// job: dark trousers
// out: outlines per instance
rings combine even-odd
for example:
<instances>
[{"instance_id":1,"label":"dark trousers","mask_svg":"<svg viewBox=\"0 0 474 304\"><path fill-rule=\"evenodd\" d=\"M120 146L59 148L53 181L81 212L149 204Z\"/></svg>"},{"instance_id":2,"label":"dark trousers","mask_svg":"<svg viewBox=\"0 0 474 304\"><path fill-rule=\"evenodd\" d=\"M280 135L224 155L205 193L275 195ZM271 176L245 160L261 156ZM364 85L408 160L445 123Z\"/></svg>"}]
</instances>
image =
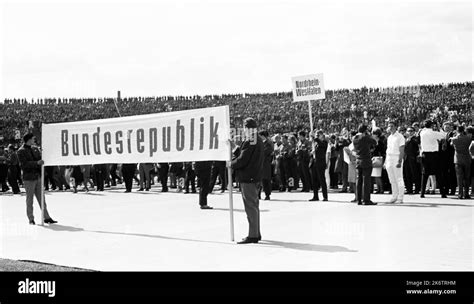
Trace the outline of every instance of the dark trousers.
<instances>
[{"instance_id":1,"label":"dark trousers","mask_svg":"<svg viewBox=\"0 0 474 304\"><path fill-rule=\"evenodd\" d=\"M219 176L221 183L221 190L223 190L227 189L226 167L226 162L224 161L216 161L213 166L212 169L210 181L210 191L212 192L216 182L217 176Z\"/></svg>"},{"instance_id":2,"label":"dark trousers","mask_svg":"<svg viewBox=\"0 0 474 304\"><path fill-rule=\"evenodd\" d=\"M161 182L162 187L162 191L166 192L167 190L168 192L168 186L167 184L168 180L169 164L167 163L160 163L159 173L159 177Z\"/></svg>"},{"instance_id":3,"label":"dark trousers","mask_svg":"<svg viewBox=\"0 0 474 304\"><path fill-rule=\"evenodd\" d=\"M337 189L338 187L338 176L335 172L335 165L337 160L337 156L336 158L330 158L329 177L330 175L330 188L333 189Z\"/></svg>"},{"instance_id":4,"label":"dark trousers","mask_svg":"<svg viewBox=\"0 0 474 304\"><path fill-rule=\"evenodd\" d=\"M449 194L450 189L453 195L455 193L457 184L456 179L456 173L454 165L454 155L450 155L449 151L438 151L439 163L439 169L437 172L437 181L439 181L438 185L440 189L440 193L443 195Z\"/></svg>"},{"instance_id":5,"label":"dark trousers","mask_svg":"<svg viewBox=\"0 0 474 304\"><path fill-rule=\"evenodd\" d=\"M437 175L439 171L439 169L438 169L440 165L439 160L439 156L438 152L423 152L422 155L422 174L421 191L421 195L425 195L425 190L428 178L431 175ZM443 189L443 184L444 180L443 178L438 181L437 179L438 186L439 184L440 189Z\"/></svg>"},{"instance_id":6,"label":"dark trousers","mask_svg":"<svg viewBox=\"0 0 474 304\"><path fill-rule=\"evenodd\" d=\"M298 164L297 164L299 175L301 178L303 186L303 191L309 191L311 187L311 180L309 168L309 161L305 160L298 161Z\"/></svg>"},{"instance_id":7,"label":"dark trousers","mask_svg":"<svg viewBox=\"0 0 474 304\"><path fill-rule=\"evenodd\" d=\"M262 187L263 189L263 190L266 196L270 197L272 190L272 186L271 179L262 179L262 186L260 189L260 192Z\"/></svg>"},{"instance_id":8,"label":"dark trousers","mask_svg":"<svg viewBox=\"0 0 474 304\"><path fill-rule=\"evenodd\" d=\"M357 168L357 180L356 178L357 189L356 193L357 201L360 202L364 201L365 202L370 202L371 186L372 185L371 178L372 166L364 168L358 167Z\"/></svg>"},{"instance_id":9,"label":"dark trousers","mask_svg":"<svg viewBox=\"0 0 474 304\"><path fill-rule=\"evenodd\" d=\"M420 190L421 186L420 164L417 160L416 156L408 156L405 161L404 166L405 173L406 179L405 183L406 187L408 193L413 193L413 184L415 184L415 190L414 190L417 194Z\"/></svg>"},{"instance_id":10,"label":"dark trousers","mask_svg":"<svg viewBox=\"0 0 474 304\"><path fill-rule=\"evenodd\" d=\"M189 186L191 185L192 192L196 192L195 183L195 179L196 175L194 170L190 169L189 168L186 172L185 183L185 192L189 192Z\"/></svg>"},{"instance_id":11,"label":"dark trousers","mask_svg":"<svg viewBox=\"0 0 474 304\"><path fill-rule=\"evenodd\" d=\"M280 189L282 190L286 190L287 186L287 180L288 176L287 171L288 171L287 164L288 161L286 159L282 158L279 163L280 177L281 186Z\"/></svg>"},{"instance_id":12,"label":"dark trousers","mask_svg":"<svg viewBox=\"0 0 474 304\"><path fill-rule=\"evenodd\" d=\"M313 187L313 194L314 192L313 198L318 198L318 190L320 186L323 195L323 198L327 199L328 197L327 186L325 176L326 164L324 160L316 160L316 162L311 166L312 170L311 171L312 175Z\"/></svg>"},{"instance_id":13,"label":"dark trousers","mask_svg":"<svg viewBox=\"0 0 474 304\"><path fill-rule=\"evenodd\" d=\"M199 205L202 206L207 205L207 197L210 192L210 179L211 171L210 169L208 170L199 170L198 174L199 182Z\"/></svg>"},{"instance_id":14,"label":"dark trousers","mask_svg":"<svg viewBox=\"0 0 474 304\"><path fill-rule=\"evenodd\" d=\"M51 189L54 190L56 189L56 185L55 181L53 177L53 167L51 166L46 166L44 167L45 173L44 182L45 190L49 190L49 184L51 184Z\"/></svg>"},{"instance_id":15,"label":"dark trousers","mask_svg":"<svg viewBox=\"0 0 474 304\"><path fill-rule=\"evenodd\" d=\"M342 165L342 189L343 191L347 191L348 185L349 187L348 178L348 164L344 161Z\"/></svg>"},{"instance_id":16,"label":"dark trousers","mask_svg":"<svg viewBox=\"0 0 474 304\"><path fill-rule=\"evenodd\" d=\"M97 191L104 191L104 183L106 172L106 165L104 164L103 164L94 165L94 167Z\"/></svg>"},{"instance_id":17,"label":"dark trousers","mask_svg":"<svg viewBox=\"0 0 474 304\"><path fill-rule=\"evenodd\" d=\"M469 192L470 180L471 173L470 170L471 164L466 162L467 163L459 163L455 164L456 173L457 177L457 182L459 189L459 197L465 197L469 196Z\"/></svg>"},{"instance_id":18,"label":"dark trousers","mask_svg":"<svg viewBox=\"0 0 474 304\"><path fill-rule=\"evenodd\" d=\"M111 164L110 167L111 185L116 187L117 181L120 181L120 177L118 176L116 172L117 168L117 164Z\"/></svg>"},{"instance_id":19,"label":"dark trousers","mask_svg":"<svg viewBox=\"0 0 474 304\"><path fill-rule=\"evenodd\" d=\"M18 169L16 165L12 166L9 166L8 171L8 181L10 185L12 188L13 193L20 193L20 191L18 183Z\"/></svg>"},{"instance_id":20,"label":"dark trousers","mask_svg":"<svg viewBox=\"0 0 474 304\"><path fill-rule=\"evenodd\" d=\"M125 184L126 190L127 192L131 192L133 183L133 179L135 174L136 166L136 164L123 164L122 167L122 172Z\"/></svg>"}]
</instances>

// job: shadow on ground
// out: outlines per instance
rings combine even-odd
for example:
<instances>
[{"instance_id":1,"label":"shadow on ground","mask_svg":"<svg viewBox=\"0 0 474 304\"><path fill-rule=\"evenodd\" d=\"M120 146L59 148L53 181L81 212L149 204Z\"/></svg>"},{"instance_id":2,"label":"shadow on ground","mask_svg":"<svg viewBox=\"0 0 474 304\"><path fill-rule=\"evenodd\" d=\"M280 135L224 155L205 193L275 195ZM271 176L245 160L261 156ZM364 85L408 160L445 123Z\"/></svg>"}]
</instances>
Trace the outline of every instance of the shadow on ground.
<instances>
[{"instance_id":1,"label":"shadow on ground","mask_svg":"<svg viewBox=\"0 0 474 304\"><path fill-rule=\"evenodd\" d=\"M157 235L138 233L117 232L105 231L84 230L83 228L55 224L44 226L44 228L56 231L81 232L88 232L104 234L119 235L137 237L141 237L161 239L169 240L184 241L205 243L209 243L229 245L233 246L237 244L234 243L215 241L191 239L186 238L170 237L161 235ZM352 250L341 246L325 245L304 243L288 242L269 240L262 240L257 246L261 245L265 246L278 247L296 250L323 252L357 252L357 250ZM245 244L244 246L255 246L255 244Z\"/></svg>"}]
</instances>

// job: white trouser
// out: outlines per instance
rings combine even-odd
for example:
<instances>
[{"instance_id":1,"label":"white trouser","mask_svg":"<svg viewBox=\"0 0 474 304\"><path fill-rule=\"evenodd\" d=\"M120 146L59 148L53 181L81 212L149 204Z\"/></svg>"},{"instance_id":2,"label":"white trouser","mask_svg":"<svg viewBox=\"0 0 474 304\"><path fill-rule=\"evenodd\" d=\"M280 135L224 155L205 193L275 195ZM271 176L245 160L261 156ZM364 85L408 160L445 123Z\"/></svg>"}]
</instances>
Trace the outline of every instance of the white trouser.
<instances>
[{"instance_id":1,"label":"white trouser","mask_svg":"<svg viewBox=\"0 0 474 304\"><path fill-rule=\"evenodd\" d=\"M399 157L398 155L387 155L385 165L391 185L392 191L392 198L394 199L403 200L404 193L405 187L403 177L403 162L401 163L400 168L396 167L398 163Z\"/></svg>"}]
</instances>

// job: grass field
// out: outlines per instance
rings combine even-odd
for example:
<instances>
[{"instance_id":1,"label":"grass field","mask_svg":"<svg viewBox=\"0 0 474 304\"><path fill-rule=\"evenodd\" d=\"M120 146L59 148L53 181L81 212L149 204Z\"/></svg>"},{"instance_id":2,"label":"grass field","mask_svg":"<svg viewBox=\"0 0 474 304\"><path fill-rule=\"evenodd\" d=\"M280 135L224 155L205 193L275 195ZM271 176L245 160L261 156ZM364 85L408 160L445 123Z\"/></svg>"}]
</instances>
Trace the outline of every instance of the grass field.
<instances>
[{"instance_id":1,"label":"grass field","mask_svg":"<svg viewBox=\"0 0 474 304\"><path fill-rule=\"evenodd\" d=\"M0 272L88 272L93 270L61 266L57 265L32 261L24 261L20 260L20 261L5 259L0 259Z\"/></svg>"}]
</instances>

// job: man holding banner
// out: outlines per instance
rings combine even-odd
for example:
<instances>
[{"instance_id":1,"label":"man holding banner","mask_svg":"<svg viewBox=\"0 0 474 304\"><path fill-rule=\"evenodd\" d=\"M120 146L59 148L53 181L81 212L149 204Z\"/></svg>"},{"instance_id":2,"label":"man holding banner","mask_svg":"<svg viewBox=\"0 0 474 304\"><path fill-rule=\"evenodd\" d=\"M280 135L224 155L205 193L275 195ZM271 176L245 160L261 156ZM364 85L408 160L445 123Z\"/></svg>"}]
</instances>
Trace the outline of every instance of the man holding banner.
<instances>
[{"instance_id":1,"label":"man holding banner","mask_svg":"<svg viewBox=\"0 0 474 304\"><path fill-rule=\"evenodd\" d=\"M257 243L261 240L260 225L260 220L259 201L258 196L260 183L262 179L264 152L264 148L262 140L257 132L257 124L255 120L251 118L247 118L244 122L244 127L245 139L241 146L241 152L239 156L231 162L231 167L235 170L237 182L240 182L243 201L249 224L249 235L237 244Z\"/></svg>"},{"instance_id":2,"label":"man holding banner","mask_svg":"<svg viewBox=\"0 0 474 304\"><path fill-rule=\"evenodd\" d=\"M42 138L45 166L120 163L160 163L161 167L166 169L166 173L160 177L166 186L167 167L169 162L230 161L231 153L229 142L230 136L230 118L228 106L208 108L105 119L49 124L42 124L42 134L49 134ZM231 228L231 240L234 241L232 191L229 191L229 197Z\"/></svg>"},{"instance_id":3,"label":"man holding banner","mask_svg":"<svg viewBox=\"0 0 474 304\"><path fill-rule=\"evenodd\" d=\"M35 141L35 137L32 133L28 133L23 137L24 143L18 151L18 155L20 166L23 172L23 179L26 192L27 216L31 225L35 225L33 210L34 195L36 197L41 208L41 196L44 196L41 180L43 178L41 175L41 167L44 163L41 156L41 152L35 147L33 145ZM50 224L58 223L50 217L46 206L46 202L44 202L44 222Z\"/></svg>"}]
</instances>

